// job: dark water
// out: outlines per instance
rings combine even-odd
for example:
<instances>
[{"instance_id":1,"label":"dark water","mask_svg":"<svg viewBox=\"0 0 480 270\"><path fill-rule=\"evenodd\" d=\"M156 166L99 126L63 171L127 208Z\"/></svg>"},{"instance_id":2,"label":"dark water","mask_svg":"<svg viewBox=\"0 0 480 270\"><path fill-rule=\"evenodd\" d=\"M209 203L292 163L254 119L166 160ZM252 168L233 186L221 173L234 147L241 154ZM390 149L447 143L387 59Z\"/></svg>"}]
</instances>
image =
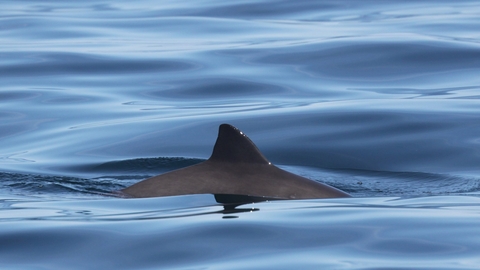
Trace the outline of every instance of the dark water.
<instances>
[{"instance_id":1,"label":"dark water","mask_svg":"<svg viewBox=\"0 0 480 270\"><path fill-rule=\"evenodd\" d=\"M476 1L188 1L2 1L0 20L0 268L5 269L247 269L272 268L353 269L478 269L480 263L479 240L480 195L480 4ZM227 212L209 195L129 200L110 197L110 192L126 187L149 176L197 163L209 157L220 123L231 123L246 133L272 162L289 171L338 187L355 196L348 199L269 202L240 206L237 212Z\"/></svg>"}]
</instances>

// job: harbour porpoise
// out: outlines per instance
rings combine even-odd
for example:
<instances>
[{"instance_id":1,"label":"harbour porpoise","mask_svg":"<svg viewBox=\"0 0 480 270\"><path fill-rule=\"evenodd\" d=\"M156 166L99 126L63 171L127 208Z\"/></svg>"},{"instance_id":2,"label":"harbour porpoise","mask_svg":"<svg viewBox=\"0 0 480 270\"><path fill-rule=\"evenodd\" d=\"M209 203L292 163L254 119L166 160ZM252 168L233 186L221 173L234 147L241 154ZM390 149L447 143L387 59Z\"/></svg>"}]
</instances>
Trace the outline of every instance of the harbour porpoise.
<instances>
[{"instance_id":1,"label":"harbour porpoise","mask_svg":"<svg viewBox=\"0 0 480 270\"><path fill-rule=\"evenodd\" d=\"M350 197L347 193L330 186L296 175L281 169L269 162L250 139L240 130L229 124L221 124L218 135L211 157L207 160L198 164L149 178L124 189L120 191L128 197L140 198L195 194L214 194L217 201L222 203L249 202L271 200L298 199L329 198Z\"/></svg>"}]
</instances>

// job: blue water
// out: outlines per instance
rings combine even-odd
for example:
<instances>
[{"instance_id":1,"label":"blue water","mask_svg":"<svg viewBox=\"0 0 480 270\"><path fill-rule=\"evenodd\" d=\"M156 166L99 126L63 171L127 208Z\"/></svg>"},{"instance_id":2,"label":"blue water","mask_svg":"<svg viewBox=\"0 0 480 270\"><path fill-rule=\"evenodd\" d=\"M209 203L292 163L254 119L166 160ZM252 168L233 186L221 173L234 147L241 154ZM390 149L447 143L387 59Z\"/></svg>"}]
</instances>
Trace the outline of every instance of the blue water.
<instances>
[{"instance_id":1,"label":"blue water","mask_svg":"<svg viewBox=\"0 0 480 270\"><path fill-rule=\"evenodd\" d=\"M340 1L108 1L29 1L5 1L1 2L0 25L0 269L476 269L480 268L480 23L479 1ZM110 194L147 177L200 162L210 156L220 123L231 123L247 134L270 161L291 172L340 188L355 197L346 199L265 202L239 206L236 211L227 211L209 194L146 199L120 199Z\"/></svg>"}]
</instances>

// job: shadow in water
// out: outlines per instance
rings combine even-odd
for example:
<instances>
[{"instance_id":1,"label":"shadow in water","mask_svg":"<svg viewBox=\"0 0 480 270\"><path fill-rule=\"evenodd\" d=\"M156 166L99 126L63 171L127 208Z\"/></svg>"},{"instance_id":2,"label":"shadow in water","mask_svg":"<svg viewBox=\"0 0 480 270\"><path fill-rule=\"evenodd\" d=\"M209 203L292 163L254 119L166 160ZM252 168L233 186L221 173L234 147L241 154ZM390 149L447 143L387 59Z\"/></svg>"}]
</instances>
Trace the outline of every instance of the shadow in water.
<instances>
[{"instance_id":1,"label":"shadow in water","mask_svg":"<svg viewBox=\"0 0 480 270\"><path fill-rule=\"evenodd\" d=\"M279 200L275 198L265 197L261 197L244 195L232 194L214 194L215 200L219 203L223 204L224 210L218 212L224 214L228 214L222 218L226 219L233 218L238 218L238 216L232 215L228 215L231 214L249 212L259 211L259 208L236 208L242 205L247 204L267 201L274 200Z\"/></svg>"}]
</instances>

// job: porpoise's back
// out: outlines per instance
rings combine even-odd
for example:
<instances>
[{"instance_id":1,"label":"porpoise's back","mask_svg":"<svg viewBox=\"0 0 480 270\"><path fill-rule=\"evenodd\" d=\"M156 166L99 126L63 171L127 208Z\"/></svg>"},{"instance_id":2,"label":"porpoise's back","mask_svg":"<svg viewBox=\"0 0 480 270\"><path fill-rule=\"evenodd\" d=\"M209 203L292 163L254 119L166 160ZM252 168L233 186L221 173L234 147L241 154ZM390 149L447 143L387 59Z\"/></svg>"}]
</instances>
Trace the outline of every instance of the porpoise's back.
<instances>
[{"instance_id":1,"label":"porpoise's back","mask_svg":"<svg viewBox=\"0 0 480 270\"><path fill-rule=\"evenodd\" d=\"M212 155L207 161L188 167L170 172L147 179L122 190L127 195L133 197L152 197L194 194L220 194L239 195L277 199L303 199L351 197L346 193L332 187L285 171L275 166L268 161L249 138L243 132L228 124L222 124L219 128L219 134Z\"/></svg>"}]
</instances>

